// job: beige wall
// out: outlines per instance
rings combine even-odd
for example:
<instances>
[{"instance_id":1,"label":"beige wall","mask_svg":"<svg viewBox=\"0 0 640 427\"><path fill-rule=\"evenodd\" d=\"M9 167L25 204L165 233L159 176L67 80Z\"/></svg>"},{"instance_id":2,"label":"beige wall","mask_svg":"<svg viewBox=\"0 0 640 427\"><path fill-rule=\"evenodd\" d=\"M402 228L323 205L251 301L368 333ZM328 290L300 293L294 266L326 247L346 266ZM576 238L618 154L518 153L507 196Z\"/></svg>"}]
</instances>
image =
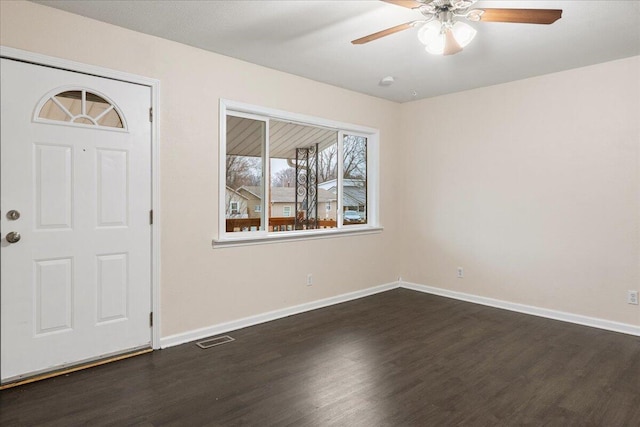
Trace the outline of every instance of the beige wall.
<instances>
[{"instance_id":1,"label":"beige wall","mask_svg":"<svg viewBox=\"0 0 640 427\"><path fill-rule=\"evenodd\" d=\"M405 210L403 277L409 281L483 296L636 325L640 325L640 307L626 304L627 289L640 289L640 58L636 57L521 81L405 104L400 109L408 132L403 136L411 143L403 158L407 199L417 204ZM465 279L456 279L457 266L465 268Z\"/></svg>"},{"instance_id":2,"label":"beige wall","mask_svg":"<svg viewBox=\"0 0 640 427\"><path fill-rule=\"evenodd\" d=\"M633 58L492 87L399 105L30 3L0 1L0 41L2 45L151 77L161 80L162 337L394 281L401 274L407 281L636 325L640 325L640 308L625 304L626 290L640 288L640 128L639 58ZM381 234L212 250L211 241L218 233L218 101L219 97L381 129ZM465 279L455 279L455 267L465 267ZM314 287L305 287L306 273L314 273Z\"/></svg>"},{"instance_id":3,"label":"beige wall","mask_svg":"<svg viewBox=\"0 0 640 427\"><path fill-rule=\"evenodd\" d=\"M161 80L161 175L162 267L161 277L162 337L394 281L399 273L390 267L399 252L399 219L395 210L386 208L401 204L396 191L399 172L399 112L396 104L138 33L31 3L1 1L0 6L0 44L7 46L137 74ZM231 248L212 249L211 242L217 233L218 215L218 98L227 99L381 129L381 188L383 233L370 235ZM314 286L306 287L306 273L314 273Z\"/></svg>"}]
</instances>

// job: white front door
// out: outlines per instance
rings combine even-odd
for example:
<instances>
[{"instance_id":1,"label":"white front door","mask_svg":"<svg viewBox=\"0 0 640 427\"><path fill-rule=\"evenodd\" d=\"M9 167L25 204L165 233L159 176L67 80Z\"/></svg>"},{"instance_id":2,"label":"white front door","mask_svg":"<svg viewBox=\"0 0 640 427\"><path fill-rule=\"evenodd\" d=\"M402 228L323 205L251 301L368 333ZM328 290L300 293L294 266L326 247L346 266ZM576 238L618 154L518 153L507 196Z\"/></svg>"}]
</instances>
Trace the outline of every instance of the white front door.
<instances>
[{"instance_id":1,"label":"white front door","mask_svg":"<svg viewBox=\"0 0 640 427\"><path fill-rule=\"evenodd\" d=\"M1 377L3 382L143 347L150 347L151 267L151 125L149 121L151 89L145 86L30 64L3 58L1 62L1 242Z\"/></svg>"}]
</instances>

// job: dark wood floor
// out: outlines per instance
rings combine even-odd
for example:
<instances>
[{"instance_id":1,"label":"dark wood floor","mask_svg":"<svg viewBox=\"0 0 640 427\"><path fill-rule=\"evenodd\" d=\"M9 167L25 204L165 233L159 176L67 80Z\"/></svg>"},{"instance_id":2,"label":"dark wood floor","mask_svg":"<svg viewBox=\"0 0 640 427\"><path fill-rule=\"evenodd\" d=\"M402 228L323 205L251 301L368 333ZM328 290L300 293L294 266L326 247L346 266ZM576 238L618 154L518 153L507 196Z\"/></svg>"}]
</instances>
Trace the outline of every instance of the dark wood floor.
<instances>
[{"instance_id":1,"label":"dark wood floor","mask_svg":"<svg viewBox=\"0 0 640 427\"><path fill-rule=\"evenodd\" d=\"M440 426L459 425L480 426L517 425L588 426L640 426L640 338L505 311L401 289L232 332L236 341L203 351L192 343L159 351L131 359L0 392L0 426L38 425L65 426L85 425L196 426Z\"/></svg>"}]
</instances>

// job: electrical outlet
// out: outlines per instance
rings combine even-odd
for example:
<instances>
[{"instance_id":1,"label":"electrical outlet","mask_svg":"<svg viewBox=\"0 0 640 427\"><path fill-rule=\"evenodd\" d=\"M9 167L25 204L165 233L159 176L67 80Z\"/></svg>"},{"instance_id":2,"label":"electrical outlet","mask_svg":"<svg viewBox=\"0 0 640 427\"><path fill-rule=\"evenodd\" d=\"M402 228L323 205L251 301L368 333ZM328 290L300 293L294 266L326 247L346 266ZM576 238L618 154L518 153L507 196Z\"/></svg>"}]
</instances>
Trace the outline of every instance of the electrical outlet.
<instances>
[{"instance_id":1,"label":"electrical outlet","mask_svg":"<svg viewBox=\"0 0 640 427\"><path fill-rule=\"evenodd\" d=\"M461 267L457 267L457 278L464 278L464 269Z\"/></svg>"},{"instance_id":2,"label":"electrical outlet","mask_svg":"<svg viewBox=\"0 0 640 427\"><path fill-rule=\"evenodd\" d=\"M307 273L307 278L306 285L308 286L312 286L313 284L313 276L310 272L308 275Z\"/></svg>"},{"instance_id":3,"label":"electrical outlet","mask_svg":"<svg viewBox=\"0 0 640 427\"><path fill-rule=\"evenodd\" d=\"M629 290L628 292L627 299L627 303L630 304L637 305L639 304L639 300L638 291L633 290Z\"/></svg>"}]
</instances>

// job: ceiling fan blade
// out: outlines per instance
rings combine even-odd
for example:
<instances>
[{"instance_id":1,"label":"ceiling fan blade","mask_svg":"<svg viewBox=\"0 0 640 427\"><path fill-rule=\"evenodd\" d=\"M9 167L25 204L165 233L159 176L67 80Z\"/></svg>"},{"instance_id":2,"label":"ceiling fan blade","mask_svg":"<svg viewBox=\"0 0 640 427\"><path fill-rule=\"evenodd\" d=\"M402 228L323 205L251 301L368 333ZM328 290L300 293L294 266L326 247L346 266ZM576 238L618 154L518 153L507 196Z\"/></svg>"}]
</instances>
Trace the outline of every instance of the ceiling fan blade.
<instances>
[{"instance_id":1,"label":"ceiling fan blade","mask_svg":"<svg viewBox=\"0 0 640 427\"><path fill-rule=\"evenodd\" d=\"M385 2L399 6L412 9L420 7L423 3L417 1L411 0L383 0L381 1Z\"/></svg>"},{"instance_id":2,"label":"ceiling fan blade","mask_svg":"<svg viewBox=\"0 0 640 427\"><path fill-rule=\"evenodd\" d=\"M364 44L383 37L405 30L413 27L413 24L417 21L412 21L406 23L383 30L369 35L355 40L351 41L352 44Z\"/></svg>"},{"instance_id":3,"label":"ceiling fan blade","mask_svg":"<svg viewBox=\"0 0 640 427\"><path fill-rule=\"evenodd\" d=\"M554 9L513 9L491 8L485 8L480 20L484 22L498 22L519 23L542 24L551 24L561 18L562 14L562 10Z\"/></svg>"},{"instance_id":4,"label":"ceiling fan blade","mask_svg":"<svg viewBox=\"0 0 640 427\"><path fill-rule=\"evenodd\" d=\"M457 53L463 50L455 38L451 30L449 29L444 32L445 38L445 44L444 48L443 55L452 55Z\"/></svg>"}]
</instances>

